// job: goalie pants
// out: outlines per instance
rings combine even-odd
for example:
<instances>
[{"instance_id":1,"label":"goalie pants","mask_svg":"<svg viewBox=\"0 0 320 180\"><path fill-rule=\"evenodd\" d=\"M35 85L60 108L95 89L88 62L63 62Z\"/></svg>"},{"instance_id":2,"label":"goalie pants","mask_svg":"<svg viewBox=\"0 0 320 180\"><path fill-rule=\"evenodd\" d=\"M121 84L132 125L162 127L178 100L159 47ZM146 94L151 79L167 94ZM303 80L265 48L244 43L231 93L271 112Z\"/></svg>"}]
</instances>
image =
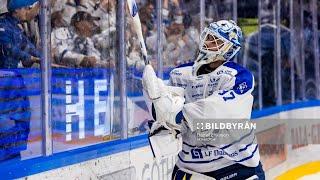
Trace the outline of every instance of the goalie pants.
<instances>
[{"instance_id":1,"label":"goalie pants","mask_svg":"<svg viewBox=\"0 0 320 180\"><path fill-rule=\"evenodd\" d=\"M259 178L255 179L264 180L265 180L265 175L262 166L261 161L257 167L249 167L239 164L235 164L215 171L202 173L201 174L214 178L217 180L244 180L251 177L255 175ZM175 165L172 175L172 180L182 180L184 177L186 180L191 179L192 175L181 170L176 166Z\"/></svg>"}]
</instances>

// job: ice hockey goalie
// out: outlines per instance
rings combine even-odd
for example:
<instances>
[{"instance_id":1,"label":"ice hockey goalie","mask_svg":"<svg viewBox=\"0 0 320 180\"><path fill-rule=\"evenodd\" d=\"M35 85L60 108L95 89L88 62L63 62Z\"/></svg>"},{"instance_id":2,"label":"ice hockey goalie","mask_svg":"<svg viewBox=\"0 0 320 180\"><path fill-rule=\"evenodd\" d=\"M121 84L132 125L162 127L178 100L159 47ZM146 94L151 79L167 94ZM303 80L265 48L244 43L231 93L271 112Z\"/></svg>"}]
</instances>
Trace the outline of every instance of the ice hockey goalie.
<instances>
[{"instance_id":1,"label":"ice hockey goalie","mask_svg":"<svg viewBox=\"0 0 320 180\"><path fill-rule=\"evenodd\" d=\"M265 179L264 172L262 168L257 141L253 129L232 128L217 128L211 124L217 123L222 124L227 122L234 124L249 123L252 109L253 99L252 92L254 88L254 78L249 70L232 61L241 47L242 31L232 20L221 20L211 24L203 30L200 37L199 50L194 62L180 66L171 71L169 84L165 84L161 79L157 78L151 65L146 66L143 76L143 86L147 102L151 102L150 110L154 119L150 124L149 140L153 152L157 160L178 154L178 160L172 174L172 179L176 180L185 179L254 179Z\"/></svg>"}]
</instances>

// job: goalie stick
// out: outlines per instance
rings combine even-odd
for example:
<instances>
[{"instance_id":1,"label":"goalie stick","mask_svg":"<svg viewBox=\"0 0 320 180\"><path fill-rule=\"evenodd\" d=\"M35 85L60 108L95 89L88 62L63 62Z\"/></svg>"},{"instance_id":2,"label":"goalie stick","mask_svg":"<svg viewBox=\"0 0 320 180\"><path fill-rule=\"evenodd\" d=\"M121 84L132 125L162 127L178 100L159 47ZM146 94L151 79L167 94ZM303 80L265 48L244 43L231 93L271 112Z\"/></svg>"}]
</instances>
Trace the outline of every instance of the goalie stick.
<instances>
[{"instance_id":1,"label":"goalie stick","mask_svg":"<svg viewBox=\"0 0 320 180\"><path fill-rule=\"evenodd\" d=\"M142 53L145 64L146 65L150 64L150 63L147 59L147 52L145 43L142 32L141 23L138 12L138 7L135 1L136 0L127 0L128 8L129 6L130 15L132 18L133 25L135 30L138 37L139 43L140 41L140 46Z\"/></svg>"},{"instance_id":2,"label":"goalie stick","mask_svg":"<svg viewBox=\"0 0 320 180\"><path fill-rule=\"evenodd\" d=\"M150 99L158 99L160 96L159 91L157 85L157 78L156 74L153 69L150 63L147 59L147 52L145 42L143 37L141 23L138 12L138 7L135 1L136 0L127 0L128 7L129 9L130 15L132 18L132 22L140 43L140 45L144 61L146 66L144 71L144 75L148 77L145 78L148 80L145 80L151 83L145 84L148 88L148 94Z\"/></svg>"}]
</instances>

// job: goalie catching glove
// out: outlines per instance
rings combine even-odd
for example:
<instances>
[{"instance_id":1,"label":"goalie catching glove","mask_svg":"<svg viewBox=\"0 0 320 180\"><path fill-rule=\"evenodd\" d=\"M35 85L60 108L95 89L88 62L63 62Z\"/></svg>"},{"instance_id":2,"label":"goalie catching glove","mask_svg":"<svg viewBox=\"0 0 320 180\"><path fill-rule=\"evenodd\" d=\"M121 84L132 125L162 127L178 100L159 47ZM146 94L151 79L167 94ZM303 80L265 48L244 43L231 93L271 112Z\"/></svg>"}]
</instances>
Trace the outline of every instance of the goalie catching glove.
<instances>
[{"instance_id":1,"label":"goalie catching glove","mask_svg":"<svg viewBox=\"0 0 320 180\"><path fill-rule=\"evenodd\" d=\"M185 100L184 95L184 89L179 87L174 87L165 85L163 81L157 77L151 65L147 65L144 70L142 81L144 90L153 104L155 112L155 120L168 129L172 130L175 129L180 129L180 125L176 124L176 117L180 111L181 112L184 105ZM153 128L150 129L153 131Z\"/></svg>"},{"instance_id":2,"label":"goalie catching glove","mask_svg":"<svg viewBox=\"0 0 320 180\"><path fill-rule=\"evenodd\" d=\"M146 65L144 70L142 79L143 87L144 91L152 102L154 111L153 115L155 120L151 125L150 129L149 138L150 144L154 155L158 161L162 159L176 154L181 151L182 145L182 139L180 133L181 126L176 123L176 116L181 112L185 102L184 95L184 89L179 87L174 87L165 85L163 81L157 77L151 65Z\"/></svg>"}]
</instances>

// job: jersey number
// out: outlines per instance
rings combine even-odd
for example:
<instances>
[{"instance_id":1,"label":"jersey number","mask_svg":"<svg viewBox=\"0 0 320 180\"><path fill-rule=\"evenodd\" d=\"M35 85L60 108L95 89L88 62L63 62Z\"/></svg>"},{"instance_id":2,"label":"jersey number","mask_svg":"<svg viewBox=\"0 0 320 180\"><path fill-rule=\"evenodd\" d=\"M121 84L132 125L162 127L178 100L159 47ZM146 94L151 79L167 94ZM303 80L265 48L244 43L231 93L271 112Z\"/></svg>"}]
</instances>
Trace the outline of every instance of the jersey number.
<instances>
[{"instance_id":1,"label":"jersey number","mask_svg":"<svg viewBox=\"0 0 320 180\"><path fill-rule=\"evenodd\" d=\"M231 100L235 98L234 92L230 91L231 92L227 94L228 91L224 91L220 93L219 94L219 95L223 95L228 94L225 96L223 96L224 101Z\"/></svg>"}]
</instances>

